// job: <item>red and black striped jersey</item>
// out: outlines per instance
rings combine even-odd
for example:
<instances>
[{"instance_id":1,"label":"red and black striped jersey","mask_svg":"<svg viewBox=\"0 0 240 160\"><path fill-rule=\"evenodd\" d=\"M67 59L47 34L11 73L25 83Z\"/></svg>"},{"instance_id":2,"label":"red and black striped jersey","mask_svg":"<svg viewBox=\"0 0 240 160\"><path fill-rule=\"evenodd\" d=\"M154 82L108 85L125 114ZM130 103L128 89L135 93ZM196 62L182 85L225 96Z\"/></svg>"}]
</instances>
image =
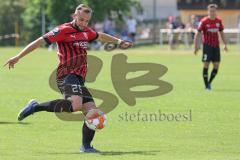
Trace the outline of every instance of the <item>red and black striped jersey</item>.
<instances>
[{"instance_id":1,"label":"red and black striped jersey","mask_svg":"<svg viewBox=\"0 0 240 160\"><path fill-rule=\"evenodd\" d=\"M43 36L44 40L49 44L56 42L57 46L57 52L59 60L59 64L57 70L57 77L58 79L69 74L76 74L82 77L85 79L87 71L87 44L92 41L98 38L98 34L90 28L88 27L81 31L75 26L73 22L71 22L60 25L44 35Z\"/></svg>"},{"instance_id":2,"label":"red and black striped jersey","mask_svg":"<svg viewBox=\"0 0 240 160\"><path fill-rule=\"evenodd\" d=\"M202 40L204 44L207 44L213 47L215 47L219 46L219 42L218 33L219 31L223 31L224 29L224 25L223 27L222 20L220 18L216 18L213 20L212 20L208 17L203 17L200 22L198 27L198 31L199 31L203 33Z\"/></svg>"}]
</instances>

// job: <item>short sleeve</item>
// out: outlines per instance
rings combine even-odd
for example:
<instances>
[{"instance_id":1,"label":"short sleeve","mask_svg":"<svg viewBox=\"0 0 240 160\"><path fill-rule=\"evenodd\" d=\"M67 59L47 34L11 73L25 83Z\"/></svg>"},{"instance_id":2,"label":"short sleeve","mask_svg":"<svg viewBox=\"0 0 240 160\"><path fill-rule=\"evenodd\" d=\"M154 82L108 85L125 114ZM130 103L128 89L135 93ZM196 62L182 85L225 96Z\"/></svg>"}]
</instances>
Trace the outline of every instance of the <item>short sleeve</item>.
<instances>
[{"instance_id":1,"label":"short sleeve","mask_svg":"<svg viewBox=\"0 0 240 160\"><path fill-rule=\"evenodd\" d=\"M198 25L197 31L198 30L200 32L204 30L204 25L203 21L200 21Z\"/></svg>"},{"instance_id":2,"label":"short sleeve","mask_svg":"<svg viewBox=\"0 0 240 160\"><path fill-rule=\"evenodd\" d=\"M90 31L89 29L88 36L88 42L91 42L97 39L98 37L98 33L95 31L91 29Z\"/></svg>"},{"instance_id":3,"label":"short sleeve","mask_svg":"<svg viewBox=\"0 0 240 160\"><path fill-rule=\"evenodd\" d=\"M60 41L64 39L64 34L62 29L59 28L61 27L57 27L55 28L42 36L48 45L50 45L52 43Z\"/></svg>"}]
</instances>

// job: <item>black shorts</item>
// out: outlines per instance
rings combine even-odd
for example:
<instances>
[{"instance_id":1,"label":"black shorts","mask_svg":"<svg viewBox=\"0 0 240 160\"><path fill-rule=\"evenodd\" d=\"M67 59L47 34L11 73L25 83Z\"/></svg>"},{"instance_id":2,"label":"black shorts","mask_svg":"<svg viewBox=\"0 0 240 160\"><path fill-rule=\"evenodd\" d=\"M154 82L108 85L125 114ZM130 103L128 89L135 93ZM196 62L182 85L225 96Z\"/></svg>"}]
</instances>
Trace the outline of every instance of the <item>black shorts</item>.
<instances>
[{"instance_id":1,"label":"black shorts","mask_svg":"<svg viewBox=\"0 0 240 160\"><path fill-rule=\"evenodd\" d=\"M220 62L221 58L220 54L220 50L219 46L215 47L209 46L208 44L204 44L203 47L203 51L202 62Z\"/></svg>"},{"instance_id":2,"label":"black shorts","mask_svg":"<svg viewBox=\"0 0 240 160\"><path fill-rule=\"evenodd\" d=\"M86 87L85 87L83 78L82 77L75 74L70 74L62 78L57 80L57 84L59 89L63 95L65 100L73 95L78 95L82 97L83 99L83 104L89 102L94 102L94 101L91 94Z\"/></svg>"}]
</instances>

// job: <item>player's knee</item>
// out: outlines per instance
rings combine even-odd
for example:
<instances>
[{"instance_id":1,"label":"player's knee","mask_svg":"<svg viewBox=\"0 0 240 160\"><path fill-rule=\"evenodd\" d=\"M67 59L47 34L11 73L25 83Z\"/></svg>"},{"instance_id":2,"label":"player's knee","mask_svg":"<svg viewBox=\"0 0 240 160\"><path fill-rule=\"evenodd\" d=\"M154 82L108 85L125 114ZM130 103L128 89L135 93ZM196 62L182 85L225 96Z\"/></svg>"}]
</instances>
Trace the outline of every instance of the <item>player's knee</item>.
<instances>
[{"instance_id":1,"label":"player's knee","mask_svg":"<svg viewBox=\"0 0 240 160\"><path fill-rule=\"evenodd\" d=\"M218 70L219 69L219 65L214 65L213 69Z\"/></svg>"},{"instance_id":2,"label":"player's knee","mask_svg":"<svg viewBox=\"0 0 240 160\"><path fill-rule=\"evenodd\" d=\"M70 97L71 102L73 109L73 111L80 111L82 107L82 98L79 96L74 95Z\"/></svg>"},{"instance_id":3,"label":"player's knee","mask_svg":"<svg viewBox=\"0 0 240 160\"><path fill-rule=\"evenodd\" d=\"M97 109L97 107L94 102L88 102L83 104L83 109L87 111L94 109Z\"/></svg>"},{"instance_id":4,"label":"player's knee","mask_svg":"<svg viewBox=\"0 0 240 160\"><path fill-rule=\"evenodd\" d=\"M204 68L209 68L209 63L204 63Z\"/></svg>"},{"instance_id":5,"label":"player's knee","mask_svg":"<svg viewBox=\"0 0 240 160\"><path fill-rule=\"evenodd\" d=\"M218 70L220 63L218 62L214 62L213 64L213 68L217 70Z\"/></svg>"}]
</instances>

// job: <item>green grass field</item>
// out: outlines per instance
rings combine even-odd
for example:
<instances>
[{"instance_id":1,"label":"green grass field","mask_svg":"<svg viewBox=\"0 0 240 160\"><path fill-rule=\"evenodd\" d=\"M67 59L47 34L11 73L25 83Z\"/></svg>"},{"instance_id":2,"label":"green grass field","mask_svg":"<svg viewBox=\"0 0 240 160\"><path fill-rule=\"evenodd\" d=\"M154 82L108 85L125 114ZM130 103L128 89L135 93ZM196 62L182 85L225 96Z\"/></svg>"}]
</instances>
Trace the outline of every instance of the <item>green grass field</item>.
<instances>
[{"instance_id":1,"label":"green grass field","mask_svg":"<svg viewBox=\"0 0 240 160\"><path fill-rule=\"evenodd\" d=\"M108 125L101 131L97 132L93 144L96 148L102 151L102 154L83 154L79 153L79 148L81 144L81 135L82 122L67 122L59 120L54 114L45 112L39 113L29 117L22 123L17 123L17 115L20 109L27 103L29 99L35 98L41 102L62 97L61 95L50 88L48 82L48 78L57 65L57 57L55 52L49 52L45 49L39 49L35 51L30 55L22 59L17 65L15 69L10 71L6 68L1 68L0 73L0 116L0 160L11 160L15 159L30 160L54 159L61 160L71 159L72 160L95 159L100 160L111 159L144 160L148 159L165 160L240 160L240 140L239 136L240 130L240 65L239 60L240 56L239 51L236 47L230 47L230 52L226 54L222 53L222 61L220 71L212 86L213 90L209 92L203 89L201 55L193 56L191 51L185 50L170 51L164 47L154 46L147 47L141 47L129 50L108 52L103 51L99 52L91 51L89 54L98 56L104 63L103 68L94 83L86 83L89 87L110 92L117 96L119 100L117 108L108 114ZM141 63L148 62L161 64L167 67L169 71L160 78L172 84L174 88L170 93L158 97L144 98L138 98L136 106L130 107L120 99L113 87L110 74L110 67L113 55L119 53L125 53L128 57L128 62L135 63ZM136 114L139 110L144 114L157 113L160 109L162 113L173 114L181 113L186 115L191 110L192 118L185 121L127 121L120 118L127 112L130 114ZM0 48L0 63L1 65L10 57L20 51L20 48ZM148 89L143 87L140 89Z\"/></svg>"}]
</instances>

